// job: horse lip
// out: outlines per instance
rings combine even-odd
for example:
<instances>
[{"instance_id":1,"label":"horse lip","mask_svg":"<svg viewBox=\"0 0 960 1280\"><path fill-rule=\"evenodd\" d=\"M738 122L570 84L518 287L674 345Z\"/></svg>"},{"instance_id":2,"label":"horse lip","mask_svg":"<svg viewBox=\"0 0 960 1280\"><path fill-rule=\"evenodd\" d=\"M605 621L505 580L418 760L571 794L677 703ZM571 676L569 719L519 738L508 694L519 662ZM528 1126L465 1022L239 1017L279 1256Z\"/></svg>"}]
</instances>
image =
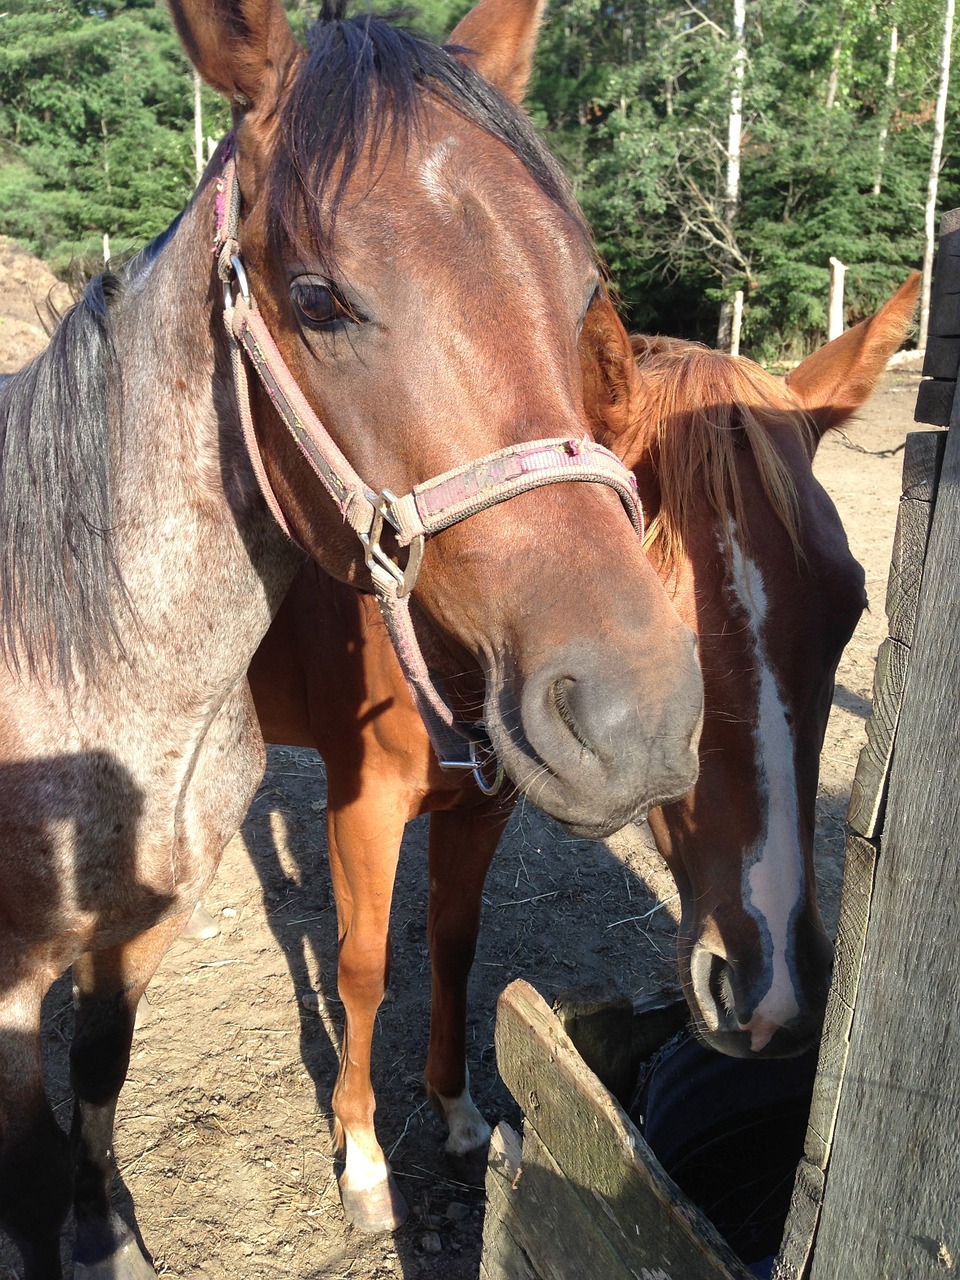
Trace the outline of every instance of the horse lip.
<instances>
[{"instance_id":1,"label":"horse lip","mask_svg":"<svg viewBox=\"0 0 960 1280\"><path fill-rule=\"evenodd\" d=\"M726 1056L745 1060L784 1059L799 1057L809 1050L818 1039L819 1031L798 1035L788 1027L778 1027L762 1044L755 1047L753 1033L739 1024L716 1031L710 1031L703 1027L694 1014L693 1025L698 1039L707 1047Z\"/></svg>"}]
</instances>

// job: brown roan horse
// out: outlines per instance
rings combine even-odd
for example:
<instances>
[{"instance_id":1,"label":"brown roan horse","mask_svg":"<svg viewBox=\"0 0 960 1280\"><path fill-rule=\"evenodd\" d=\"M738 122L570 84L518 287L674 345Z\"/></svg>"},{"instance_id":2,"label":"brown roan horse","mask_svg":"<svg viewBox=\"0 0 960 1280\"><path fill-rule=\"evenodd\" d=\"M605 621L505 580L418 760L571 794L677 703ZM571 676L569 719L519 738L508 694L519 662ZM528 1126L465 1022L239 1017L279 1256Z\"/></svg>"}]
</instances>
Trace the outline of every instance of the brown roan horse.
<instances>
[{"instance_id":1,"label":"brown roan horse","mask_svg":"<svg viewBox=\"0 0 960 1280\"><path fill-rule=\"evenodd\" d=\"M913 316L919 277L914 275L880 311L777 380L753 364L682 341L635 338L639 382L624 382L613 399L593 400L595 430L635 469L651 523L647 550L679 612L699 636L706 700L698 783L684 799L649 812L653 832L683 900L678 954L682 981L700 1035L710 1045L733 1056L789 1055L805 1048L820 1030L832 955L816 904L812 859L818 765L837 663L865 604L862 570L851 555L835 508L811 471L814 452L824 432L845 422L867 398ZM483 795L470 779L439 770L374 604L307 564L297 578L249 669L255 703L267 741L316 747L327 763L329 852L340 930L339 987L347 1029L333 1108L346 1151L343 1200L348 1219L369 1229L390 1229L402 1219L403 1207L374 1133L370 1040L389 970L388 916L401 837L407 819L430 812L428 937L434 974L426 1091L449 1127L447 1151L467 1164L485 1147L490 1130L471 1100L465 1059L466 988L480 922L482 886L513 797ZM594 369L619 362L613 337L587 323L581 344L600 353Z\"/></svg>"},{"instance_id":2,"label":"brown roan horse","mask_svg":"<svg viewBox=\"0 0 960 1280\"><path fill-rule=\"evenodd\" d=\"M487 454L559 439L571 458L596 457L584 394L614 397L627 374L577 342L581 326L620 337L580 215L554 165L516 105L527 78L538 18L536 2L482 0L442 50L372 15L353 20L328 7L302 49L292 37L280 0L172 0L173 16L193 64L234 105L235 141L221 149L185 214L121 276L98 279L63 320L45 353L0 387L0 590L4 609L0 643L0 1223L20 1246L28 1280L58 1280L61 1223L74 1206L76 1276L130 1279L154 1273L109 1201L113 1120L140 994L208 882L262 775L264 752L245 677L252 657L303 559L268 510L270 488L297 541L339 579L369 583L357 516L454 469L477 477ZM675 614L635 534L628 473L610 458L623 483L550 483L488 508L427 539L415 595L418 636L437 672L463 674L457 691L519 789L578 830L604 832L688 788L695 775L703 693L692 635ZM72 964L77 1012L70 1066L76 1101L70 1140L59 1131L43 1092L39 1042L40 1003L50 984ZM302 406L292 427L253 376L249 415L234 384L229 337L241 316L248 336L263 324L285 367L284 394ZM360 1056L384 970L384 934L343 895L345 983L367 984L350 1034ZM327 444L366 484L338 507L336 476L306 461L292 434L319 417ZM259 484L243 423L255 431L269 484Z\"/></svg>"}]
</instances>

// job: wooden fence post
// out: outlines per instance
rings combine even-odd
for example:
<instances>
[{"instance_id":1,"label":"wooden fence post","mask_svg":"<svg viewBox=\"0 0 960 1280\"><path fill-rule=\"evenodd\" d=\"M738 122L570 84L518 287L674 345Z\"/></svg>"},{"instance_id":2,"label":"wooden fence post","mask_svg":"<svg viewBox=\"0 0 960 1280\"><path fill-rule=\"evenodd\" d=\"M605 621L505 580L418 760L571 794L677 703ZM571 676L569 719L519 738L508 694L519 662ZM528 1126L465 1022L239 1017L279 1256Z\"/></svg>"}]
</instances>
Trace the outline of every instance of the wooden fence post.
<instances>
[{"instance_id":1,"label":"wooden fence post","mask_svg":"<svg viewBox=\"0 0 960 1280\"><path fill-rule=\"evenodd\" d=\"M923 368L937 380L920 386L917 418L943 423L950 403L949 433L910 436L905 461L904 489L887 601L891 635L880 654L872 720L851 803L850 821L857 832L848 845L838 958L806 1148L784 1244L773 1275L779 1278L908 1277L912 1280L939 1280L960 1263L960 1145L956 1139L960 1097L960 955L956 943L956 905L960 898L960 729L960 582L953 563L960 534L960 403L955 394L960 351L960 212L944 218L931 329L942 337Z\"/></svg>"}]
</instances>

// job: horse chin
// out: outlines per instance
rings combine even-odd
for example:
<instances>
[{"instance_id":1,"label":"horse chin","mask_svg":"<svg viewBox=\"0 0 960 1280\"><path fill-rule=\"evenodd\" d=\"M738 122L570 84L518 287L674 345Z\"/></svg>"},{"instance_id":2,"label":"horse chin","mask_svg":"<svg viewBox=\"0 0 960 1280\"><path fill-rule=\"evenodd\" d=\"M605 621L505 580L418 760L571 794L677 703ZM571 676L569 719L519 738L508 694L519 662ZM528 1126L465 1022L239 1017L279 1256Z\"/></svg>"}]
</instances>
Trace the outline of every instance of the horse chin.
<instances>
[{"instance_id":1,"label":"horse chin","mask_svg":"<svg viewBox=\"0 0 960 1280\"><path fill-rule=\"evenodd\" d=\"M698 1038L705 1047L726 1056L745 1060L772 1059L783 1059L799 1057L812 1047L819 1038L822 1021L815 1021L813 1030L787 1026L776 1028L761 1048L754 1048L754 1031L750 1028L741 1028L735 1025L729 1029L711 1030L706 1026L701 1011L695 1010L693 1018L694 1030Z\"/></svg>"},{"instance_id":2,"label":"horse chin","mask_svg":"<svg viewBox=\"0 0 960 1280\"><path fill-rule=\"evenodd\" d=\"M644 820L650 805L646 800L637 801L632 797L617 802L603 793L602 788L584 787L567 773L558 771L539 754L518 730L508 731L498 716L487 712L485 726L498 762L520 795L528 799L547 815L564 826L573 836L600 841L630 823Z\"/></svg>"}]
</instances>

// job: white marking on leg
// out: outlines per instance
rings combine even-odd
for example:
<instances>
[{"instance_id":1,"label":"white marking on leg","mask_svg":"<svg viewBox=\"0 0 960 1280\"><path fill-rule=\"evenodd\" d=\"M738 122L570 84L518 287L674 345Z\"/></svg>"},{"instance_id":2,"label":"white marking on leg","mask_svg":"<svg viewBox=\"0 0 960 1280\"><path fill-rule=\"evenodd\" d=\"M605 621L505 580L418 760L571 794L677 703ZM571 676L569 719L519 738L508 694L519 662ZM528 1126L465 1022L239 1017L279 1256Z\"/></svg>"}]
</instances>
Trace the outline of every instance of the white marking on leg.
<instances>
[{"instance_id":1,"label":"white marking on leg","mask_svg":"<svg viewBox=\"0 0 960 1280\"><path fill-rule=\"evenodd\" d=\"M344 1179L352 1192L367 1192L388 1182L389 1169L382 1150L374 1139L372 1151L369 1142L363 1144L352 1138L350 1134L345 1132Z\"/></svg>"},{"instance_id":2,"label":"white marking on leg","mask_svg":"<svg viewBox=\"0 0 960 1280\"><path fill-rule=\"evenodd\" d=\"M766 1046L779 1026L786 1024L801 1011L791 968L790 943L794 916L803 899L804 867L799 835L799 812L796 788L795 743L784 703L762 638L768 604L760 569L745 557L733 536L732 576L735 593L746 615L754 643L758 669L758 720L755 741L758 787L760 792L762 825L756 845L745 852L743 877L744 903L759 924L769 944L770 984L753 1013L751 1047L756 1053Z\"/></svg>"},{"instance_id":3,"label":"white marking on leg","mask_svg":"<svg viewBox=\"0 0 960 1280\"><path fill-rule=\"evenodd\" d=\"M465 1088L459 1096L450 1098L435 1094L442 1107L449 1134L445 1146L446 1153L453 1155L466 1155L488 1144L491 1136L491 1128L473 1102L469 1087L469 1073L467 1073Z\"/></svg>"}]
</instances>

